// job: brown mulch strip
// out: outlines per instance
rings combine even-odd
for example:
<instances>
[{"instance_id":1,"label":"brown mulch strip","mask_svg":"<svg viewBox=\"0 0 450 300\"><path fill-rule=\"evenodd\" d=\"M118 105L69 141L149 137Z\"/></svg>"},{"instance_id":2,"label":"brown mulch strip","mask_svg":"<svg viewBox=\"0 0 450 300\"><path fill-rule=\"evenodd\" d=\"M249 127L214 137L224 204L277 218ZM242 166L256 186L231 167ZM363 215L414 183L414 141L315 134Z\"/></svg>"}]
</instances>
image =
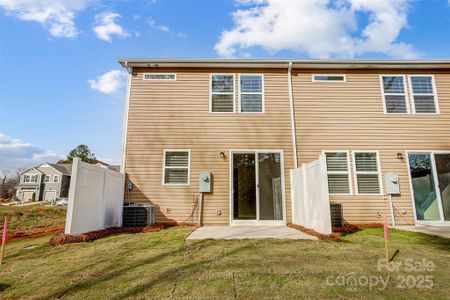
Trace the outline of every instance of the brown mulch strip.
<instances>
[{"instance_id":1,"label":"brown mulch strip","mask_svg":"<svg viewBox=\"0 0 450 300\"><path fill-rule=\"evenodd\" d=\"M53 247L57 246L71 243L86 242L106 237L111 235L127 233L135 233L156 232L163 229L168 226L164 224L156 224L151 226L145 227L116 227L108 228L103 230L99 230L77 235L72 235L61 233L55 233L50 240L50 245Z\"/></svg>"},{"instance_id":2,"label":"brown mulch strip","mask_svg":"<svg viewBox=\"0 0 450 300\"><path fill-rule=\"evenodd\" d=\"M329 235L319 233L314 230L290 223L289 222L287 226L298 230L313 236L317 237L322 240L341 241L341 236L354 233L364 228L383 228L383 223L377 223L355 224L348 224L348 223L341 227L332 227L332 233Z\"/></svg>"},{"instance_id":3,"label":"brown mulch strip","mask_svg":"<svg viewBox=\"0 0 450 300\"><path fill-rule=\"evenodd\" d=\"M7 235L7 241L14 240L22 238L37 237L46 235L51 234L60 233L64 231L64 225L53 225L55 226L41 227L40 227L28 230L12 232L8 232Z\"/></svg>"},{"instance_id":4,"label":"brown mulch strip","mask_svg":"<svg viewBox=\"0 0 450 300\"><path fill-rule=\"evenodd\" d=\"M290 223L289 222L287 226L298 230L308 234L316 237L322 240L341 241L341 237L340 234L336 233L332 233L328 235L319 233L314 230L298 225Z\"/></svg>"},{"instance_id":5,"label":"brown mulch strip","mask_svg":"<svg viewBox=\"0 0 450 300\"><path fill-rule=\"evenodd\" d=\"M349 224L347 223L343 225L345 226L339 227L333 227L332 230L334 233L338 233L342 235L351 234L356 232L364 228L383 228L383 224L381 223L375 223L355 224Z\"/></svg>"}]
</instances>

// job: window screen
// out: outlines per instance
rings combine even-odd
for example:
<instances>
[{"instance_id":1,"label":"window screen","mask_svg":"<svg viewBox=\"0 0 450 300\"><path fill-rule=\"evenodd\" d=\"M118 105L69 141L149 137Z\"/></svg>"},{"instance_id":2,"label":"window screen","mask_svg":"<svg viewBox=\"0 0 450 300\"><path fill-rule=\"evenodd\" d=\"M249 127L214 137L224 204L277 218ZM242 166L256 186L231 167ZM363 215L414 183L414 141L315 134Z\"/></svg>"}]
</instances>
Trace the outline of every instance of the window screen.
<instances>
[{"instance_id":1,"label":"window screen","mask_svg":"<svg viewBox=\"0 0 450 300\"><path fill-rule=\"evenodd\" d=\"M176 76L175 74L159 73L144 73L143 75L143 79L146 80L167 80L176 80Z\"/></svg>"},{"instance_id":2,"label":"window screen","mask_svg":"<svg viewBox=\"0 0 450 300\"><path fill-rule=\"evenodd\" d=\"M328 180L328 186L330 194L350 194L350 184L348 164L348 157L347 152L325 152L326 160Z\"/></svg>"},{"instance_id":3,"label":"window screen","mask_svg":"<svg viewBox=\"0 0 450 300\"><path fill-rule=\"evenodd\" d=\"M263 112L263 82L262 75L240 75L240 112Z\"/></svg>"},{"instance_id":4,"label":"window screen","mask_svg":"<svg viewBox=\"0 0 450 300\"><path fill-rule=\"evenodd\" d=\"M404 82L404 76L383 76L382 79L384 95L384 99L385 103L386 113L407 113L406 94Z\"/></svg>"},{"instance_id":5,"label":"window screen","mask_svg":"<svg viewBox=\"0 0 450 300\"><path fill-rule=\"evenodd\" d=\"M223 75L213 74L211 77L211 112L234 112L234 75Z\"/></svg>"},{"instance_id":6,"label":"window screen","mask_svg":"<svg viewBox=\"0 0 450 300\"><path fill-rule=\"evenodd\" d=\"M189 164L190 156L189 151L166 151L164 159L164 184L174 184L185 185L189 183Z\"/></svg>"},{"instance_id":7,"label":"window screen","mask_svg":"<svg viewBox=\"0 0 450 300\"><path fill-rule=\"evenodd\" d=\"M414 107L416 113L436 113L436 107L435 94L433 82L433 77L429 76L411 76L410 79L411 87L413 95L412 95Z\"/></svg>"},{"instance_id":8,"label":"window screen","mask_svg":"<svg viewBox=\"0 0 450 300\"><path fill-rule=\"evenodd\" d=\"M379 176L378 161L377 152L354 152L354 159L356 175L356 179L357 189L359 194L380 194L381 192Z\"/></svg>"},{"instance_id":9,"label":"window screen","mask_svg":"<svg viewBox=\"0 0 450 300\"><path fill-rule=\"evenodd\" d=\"M345 75L313 75L313 81L320 82L324 81L327 82L345 82Z\"/></svg>"}]
</instances>

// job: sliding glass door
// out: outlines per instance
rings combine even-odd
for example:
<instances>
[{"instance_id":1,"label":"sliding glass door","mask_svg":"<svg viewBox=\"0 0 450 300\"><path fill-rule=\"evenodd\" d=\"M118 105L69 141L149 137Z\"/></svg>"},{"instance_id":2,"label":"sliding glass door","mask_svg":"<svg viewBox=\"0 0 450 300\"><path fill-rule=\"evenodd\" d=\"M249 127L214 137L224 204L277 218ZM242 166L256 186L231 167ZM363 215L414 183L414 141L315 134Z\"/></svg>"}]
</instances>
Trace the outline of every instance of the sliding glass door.
<instances>
[{"instance_id":1,"label":"sliding glass door","mask_svg":"<svg viewBox=\"0 0 450 300\"><path fill-rule=\"evenodd\" d=\"M412 152L408 154L408 162L412 188L416 217L417 221L450 221L450 153L434 152Z\"/></svg>"},{"instance_id":2,"label":"sliding glass door","mask_svg":"<svg viewBox=\"0 0 450 300\"><path fill-rule=\"evenodd\" d=\"M433 156L435 156L435 161L437 178L439 189L439 194L442 202L442 206L443 216L445 221L450 221L450 153L444 154L446 153L437 153Z\"/></svg>"},{"instance_id":3,"label":"sliding glass door","mask_svg":"<svg viewBox=\"0 0 450 300\"><path fill-rule=\"evenodd\" d=\"M246 223L246 221L253 221L252 223L277 223L283 222L284 218L283 201L282 158L282 152L259 151L243 152L237 151L232 153L232 184L232 221L237 221L237 223Z\"/></svg>"}]
</instances>

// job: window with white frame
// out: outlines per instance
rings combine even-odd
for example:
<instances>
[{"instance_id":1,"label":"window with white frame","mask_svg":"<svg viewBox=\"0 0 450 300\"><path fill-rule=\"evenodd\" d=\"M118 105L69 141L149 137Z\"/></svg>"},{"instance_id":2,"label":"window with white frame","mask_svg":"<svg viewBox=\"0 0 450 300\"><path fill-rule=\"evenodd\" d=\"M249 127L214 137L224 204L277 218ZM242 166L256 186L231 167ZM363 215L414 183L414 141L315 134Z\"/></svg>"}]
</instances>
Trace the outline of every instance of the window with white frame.
<instances>
[{"instance_id":1,"label":"window with white frame","mask_svg":"<svg viewBox=\"0 0 450 300\"><path fill-rule=\"evenodd\" d=\"M314 82L344 82L346 81L346 77L347 76L338 74L339 75L333 74L316 74L312 76L313 83Z\"/></svg>"},{"instance_id":2,"label":"window with white frame","mask_svg":"<svg viewBox=\"0 0 450 300\"><path fill-rule=\"evenodd\" d=\"M328 188L330 194L351 194L351 191L350 182L351 184L348 155L348 152L344 151L325 151L324 153L326 156L326 161L328 180Z\"/></svg>"},{"instance_id":3,"label":"window with white frame","mask_svg":"<svg viewBox=\"0 0 450 300\"><path fill-rule=\"evenodd\" d=\"M353 151L354 171L355 171L357 191L358 194L381 194L381 183L380 176L379 163L378 152L370 151Z\"/></svg>"},{"instance_id":4,"label":"window with white frame","mask_svg":"<svg viewBox=\"0 0 450 300\"><path fill-rule=\"evenodd\" d=\"M405 82L405 77L401 75L397 76L391 75L393 76L382 76L382 84L384 99L385 112L389 114L393 113L397 114L408 113L407 100L407 96Z\"/></svg>"},{"instance_id":5,"label":"window with white frame","mask_svg":"<svg viewBox=\"0 0 450 300\"><path fill-rule=\"evenodd\" d=\"M434 80L433 76L416 75L409 76L412 96L412 101L415 113L437 113L437 106L436 102L437 98L435 88Z\"/></svg>"},{"instance_id":6,"label":"window with white frame","mask_svg":"<svg viewBox=\"0 0 450 300\"><path fill-rule=\"evenodd\" d=\"M50 178L51 176L49 175L45 175L44 181L45 183L49 183L50 182Z\"/></svg>"},{"instance_id":7,"label":"window with white frame","mask_svg":"<svg viewBox=\"0 0 450 300\"><path fill-rule=\"evenodd\" d=\"M34 175L25 175L24 180L25 183L36 183L37 181L37 177L39 176L32 174Z\"/></svg>"},{"instance_id":8,"label":"window with white frame","mask_svg":"<svg viewBox=\"0 0 450 300\"><path fill-rule=\"evenodd\" d=\"M143 80L160 81L172 81L176 80L176 74L170 73L144 73L143 76Z\"/></svg>"},{"instance_id":9,"label":"window with white frame","mask_svg":"<svg viewBox=\"0 0 450 300\"><path fill-rule=\"evenodd\" d=\"M53 175L53 181L54 183L58 183L59 181L59 175Z\"/></svg>"},{"instance_id":10,"label":"window with white frame","mask_svg":"<svg viewBox=\"0 0 450 300\"><path fill-rule=\"evenodd\" d=\"M235 97L234 88L234 75L230 74L212 74L211 77L210 111L214 113L223 113L234 112L234 95Z\"/></svg>"},{"instance_id":11,"label":"window with white frame","mask_svg":"<svg viewBox=\"0 0 450 300\"><path fill-rule=\"evenodd\" d=\"M263 76L255 74L240 74L240 112L263 112Z\"/></svg>"},{"instance_id":12,"label":"window with white frame","mask_svg":"<svg viewBox=\"0 0 450 300\"><path fill-rule=\"evenodd\" d=\"M190 161L190 150L164 150L164 169L163 180L164 184L169 185L189 185Z\"/></svg>"}]
</instances>

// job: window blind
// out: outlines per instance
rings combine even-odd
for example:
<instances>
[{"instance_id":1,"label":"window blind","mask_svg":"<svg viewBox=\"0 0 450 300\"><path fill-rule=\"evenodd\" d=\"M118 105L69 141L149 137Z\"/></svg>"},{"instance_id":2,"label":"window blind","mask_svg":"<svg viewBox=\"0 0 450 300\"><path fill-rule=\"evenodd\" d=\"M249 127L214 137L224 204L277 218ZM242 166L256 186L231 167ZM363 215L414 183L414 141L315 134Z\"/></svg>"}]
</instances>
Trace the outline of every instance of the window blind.
<instances>
[{"instance_id":1,"label":"window blind","mask_svg":"<svg viewBox=\"0 0 450 300\"><path fill-rule=\"evenodd\" d=\"M211 112L234 112L234 75L223 75L213 74L211 77Z\"/></svg>"},{"instance_id":2,"label":"window blind","mask_svg":"<svg viewBox=\"0 0 450 300\"><path fill-rule=\"evenodd\" d=\"M411 76L410 78L412 93L413 101L416 113L436 113L435 97L435 93L433 85L433 78L430 76Z\"/></svg>"},{"instance_id":3,"label":"window blind","mask_svg":"<svg viewBox=\"0 0 450 300\"><path fill-rule=\"evenodd\" d=\"M262 75L240 75L240 106L241 104L240 111L243 112L263 112L263 84Z\"/></svg>"},{"instance_id":4,"label":"window blind","mask_svg":"<svg viewBox=\"0 0 450 300\"><path fill-rule=\"evenodd\" d=\"M381 190L380 186L378 164L378 158L376 152L354 152L354 159L357 185L359 194L380 194Z\"/></svg>"},{"instance_id":5,"label":"window blind","mask_svg":"<svg viewBox=\"0 0 450 300\"><path fill-rule=\"evenodd\" d=\"M326 160L328 180L328 186L330 194L350 194L350 183L348 165L348 157L347 152L325 152Z\"/></svg>"},{"instance_id":6,"label":"window blind","mask_svg":"<svg viewBox=\"0 0 450 300\"><path fill-rule=\"evenodd\" d=\"M382 78L386 113L407 113L406 94L404 84L404 76L383 76Z\"/></svg>"},{"instance_id":7,"label":"window blind","mask_svg":"<svg viewBox=\"0 0 450 300\"><path fill-rule=\"evenodd\" d=\"M190 158L189 151L166 151L164 159L164 184L189 184L189 160Z\"/></svg>"}]
</instances>

